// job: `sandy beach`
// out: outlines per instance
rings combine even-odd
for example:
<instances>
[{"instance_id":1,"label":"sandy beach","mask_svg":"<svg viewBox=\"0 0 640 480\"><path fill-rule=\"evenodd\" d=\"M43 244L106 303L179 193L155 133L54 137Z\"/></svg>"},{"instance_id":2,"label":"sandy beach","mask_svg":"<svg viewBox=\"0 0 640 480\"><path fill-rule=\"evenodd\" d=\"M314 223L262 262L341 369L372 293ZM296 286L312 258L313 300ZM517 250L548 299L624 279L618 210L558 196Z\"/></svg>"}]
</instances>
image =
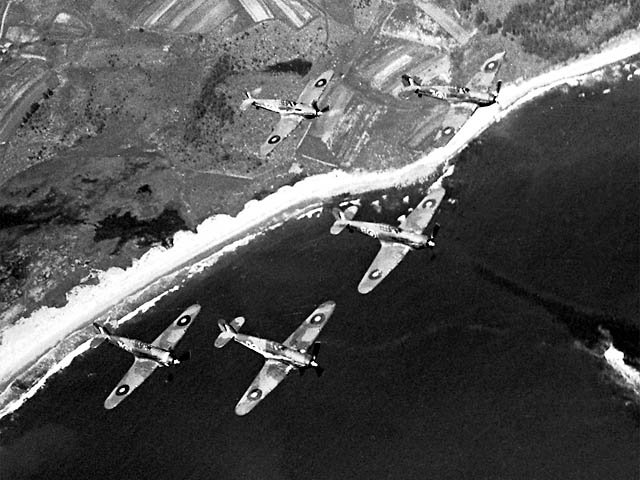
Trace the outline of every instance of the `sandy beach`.
<instances>
[{"instance_id":1,"label":"sandy beach","mask_svg":"<svg viewBox=\"0 0 640 480\"><path fill-rule=\"evenodd\" d=\"M6 388L13 379L59 342L75 331L89 324L94 319L107 313L129 297L138 295L154 282L215 254L225 247L229 249L246 241L247 236L275 225L317 207L323 200L347 193L354 195L367 191L408 184L434 177L440 168L459 153L474 139L493 124L520 106L554 88L604 67L640 53L640 31L616 45L521 83L504 85L497 104L479 109L446 146L433 151L416 162L403 168L381 172L359 173L347 173L339 171L307 178L293 186L284 187L260 201L253 200L235 217L220 215L208 219L198 226L196 233L180 232L175 235L173 248L154 248L126 270L114 268L100 274L98 285L79 287L68 293L68 304L60 308L43 308L0 332L0 388Z\"/></svg>"}]
</instances>

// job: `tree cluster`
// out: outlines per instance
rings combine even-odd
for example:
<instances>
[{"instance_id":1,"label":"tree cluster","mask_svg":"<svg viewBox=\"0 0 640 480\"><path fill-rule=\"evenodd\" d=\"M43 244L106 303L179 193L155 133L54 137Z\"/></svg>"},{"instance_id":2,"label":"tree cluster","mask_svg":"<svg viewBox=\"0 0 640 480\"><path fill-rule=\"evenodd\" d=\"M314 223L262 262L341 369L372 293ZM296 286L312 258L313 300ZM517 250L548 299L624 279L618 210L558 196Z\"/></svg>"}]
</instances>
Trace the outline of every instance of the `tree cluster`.
<instances>
[{"instance_id":1,"label":"tree cluster","mask_svg":"<svg viewBox=\"0 0 640 480\"><path fill-rule=\"evenodd\" d=\"M576 31L587 36L590 44L595 45L615 35L628 28L632 28L640 22L640 2L629 2L625 0L535 0L531 2L518 4L512 7L505 17L502 26L503 35L509 34L518 37L525 51L553 60L564 60L574 55L584 52L590 46L572 36ZM617 16L628 11L621 21L614 22L615 25L594 27L591 20L597 13Z\"/></svg>"}]
</instances>

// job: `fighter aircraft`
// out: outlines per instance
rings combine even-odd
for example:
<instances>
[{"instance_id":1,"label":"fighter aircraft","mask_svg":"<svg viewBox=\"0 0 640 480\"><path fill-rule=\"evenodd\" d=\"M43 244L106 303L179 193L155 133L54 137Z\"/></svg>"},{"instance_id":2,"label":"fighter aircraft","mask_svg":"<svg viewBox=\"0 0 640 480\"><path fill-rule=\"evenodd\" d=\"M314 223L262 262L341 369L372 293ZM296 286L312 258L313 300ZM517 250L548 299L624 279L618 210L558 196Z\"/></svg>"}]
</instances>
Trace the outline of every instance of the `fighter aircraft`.
<instances>
[{"instance_id":1,"label":"fighter aircraft","mask_svg":"<svg viewBox=\"0 0 640 480\"><path fill-rule=\"evenodd\" d=\"M312 314L282 343L239 333L238 332L246 320L242 317L237 317L230 324L223 320L219 320L218 324L221 331L214 344L216 348L222 348L232 339L250 349L262 355L266 359L265 364L235 407L235 413L240 416L247 414L277 386L292 370L298 370L302 374L307 368L313 368L319 377L324 370L318 364L316 359L320 345L314 342L335 309L335 302L327 301L316 308Z\"/></svg>"},{"instance_id":2,"label":"fighter aircraft","mask_svg":"<svg viewBox=\"0 0 640 480\"><path fill-rule=\"evenodd\" d=\"M105 409L113 409L147 379L157 368L177 365L187 360L190 356L188 352L180 356L175 355L174 349L200 311L201 307L195 304L188 308L150 344L134 339L118 336L111 333L105 326L94 323L95 328L100 332L92 342L91 346L95 348L105 339L120 348L134 355L135 359L133 364L105 401L104 405Z\"/></svg>"},{"instance_id":3,"label":"fighter aircraft","mask_svg":"<svg viewBox=\"0 0 640 480\"><path fill-rule=\"evenodd\" d=\"M412 91L420 97L425 96L449 102L451 106L443 122L443 125L436 138L453 135L479 107L487 106L496 103L501 84L499 80L492 89L495 77L503 61L506 52L500 52L485 61L479 72L476 73L465 87L448 85L423 85L419 78L408 75L402 75L402 83L406 90Z\"/></svg>"},{"instance_id":4,"label":"fighter aircraft","mask_svg":"<svg viewBox=\"0 0 640 480\"><path fill-rule=\"evenodd\" d=\"M398 265L409 251L426 247L431 248L435 247L435 239L440 227L436 222L430 236L422 233L433 217L445 194L441 181L437 181L430 188L427 194L413 211L401 221L400 225L396 227L386 224L358 221L353 220L359 207L351 206L343 212L338 208L334 208L332 212L336 220L329 231L336 236L346 228L363 233L379 240L381 244L380 250L362 279L357 290L362 294L369 293Z\"/></svg>"},{"instance_id":5,"label":"fighter aircraft","mask_svg":"<svg viewBox=\"0 0 640 480\"><path fill-rule=\"evenodd\" d=\"M254 98L250 92L246 92L247 97L240 106L241 110L246 110L249 106L253 106L257 109L265 109L280 114L280 119L265 143L260 148L260 155L264 157L268 154L299 125L303 118L312 119L317 117L328 111L329 107L320 108L317 102L333 75L333 70L328 70L306 85L296 102L288 100Z\"/></svg>"}]
</instances>

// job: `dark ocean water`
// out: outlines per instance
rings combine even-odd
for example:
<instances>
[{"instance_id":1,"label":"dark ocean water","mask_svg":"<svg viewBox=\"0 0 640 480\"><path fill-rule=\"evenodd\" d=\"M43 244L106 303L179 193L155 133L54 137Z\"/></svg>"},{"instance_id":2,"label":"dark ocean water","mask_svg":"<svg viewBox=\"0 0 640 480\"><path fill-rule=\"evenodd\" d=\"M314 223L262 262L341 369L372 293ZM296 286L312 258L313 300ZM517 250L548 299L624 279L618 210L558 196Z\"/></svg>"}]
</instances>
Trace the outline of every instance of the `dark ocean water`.
<instances>
[{"instance_id":1,"label":"dark ocean water","mask_svg":"<svg viewBox=\"0 0 640 480\"><path fill-rule=\"evenodd\" d=\"M435 252L413 252L372 294L360 296L355 287L379 248L373 239L345 232L335 237L327 233L333 218L327 210L318 218L293 221L223 258L219 263L118 332L150 341L189 304L199 302L203 311L180 346L192 350L192 361L178 368L173 383L165 383L167 372L161 369L115 410L104 411L102 402L131 363L129 355L105 345L79 358L11 417L0 420L0 479L38 478L199 479L427 479L534 479L637 478L640 451L638 406L608 375L604 362L580 346L598 341L600 325L611 331L617 346L633 357L638 355L639 227L638 123L640 118L639 81L634 80L554 92L522 109L488 131L460 157L449 187L454 203L445 202L436 219L443 225ZM247 332L282 341L321 301L336 300L336 312L321 336L320 362L326 369L323 377L292 375L247 417L235 417L234 406L262 365L262 358L236 344L215 351L216 319L245 315ZM401 199L408 194L414 205L425 186L364 194L359 218L390 222L407 210ZM380 200L384 210L377 214L369 203Z\"/></svg>"}]
</instances>

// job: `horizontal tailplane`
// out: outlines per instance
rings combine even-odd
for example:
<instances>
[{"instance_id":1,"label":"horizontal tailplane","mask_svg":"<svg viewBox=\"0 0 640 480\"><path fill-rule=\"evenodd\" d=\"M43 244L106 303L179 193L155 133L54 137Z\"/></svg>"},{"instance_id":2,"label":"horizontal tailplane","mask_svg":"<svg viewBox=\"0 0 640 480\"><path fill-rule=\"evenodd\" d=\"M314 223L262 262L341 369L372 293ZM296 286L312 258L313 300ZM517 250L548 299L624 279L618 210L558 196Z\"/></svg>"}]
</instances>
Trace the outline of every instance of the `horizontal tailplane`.
<instances>
[{"instance_id":1,"label":"horizontal tailplane","mask_svg":"<svg viewBox=\"0 0 640 480\"><path fill-rule=\"evenodd\" d=\"M253 103L254 102L254 98L252 97L251 93L247 91L246 96L247 98L243 100L239 108L243 111L247 110Z\"/></svg>"},{"instance_id":2,"label":"horizontal tailplane","mask_svg":"<svg viewBox=\"0 0 640 480\"><path fill-rule=\"evenodd\" d=\"M221 348L225 346L228 342L236 336L237 332L242 326L245 320L244 317L237 317L229 324L223 319L218 320L218 325L221 331L214 344L215 348Z\"/></svg>"},{"instance_id":3,"label":"horizontal tailplane","mask_svg":"<svg viewBox=\"0 0 640 480\"><path fill-rule=\"evenodd\" d=\"M94 322L93 325L96 329L100 335L107 335L105 336L111 335L111 333L105 326L101 325L96 322Z\"/></svg>"},{"instance_id":4,"label":"horizontal tailplane","mask_svg":"<svg viewBox=\"0 0 640 480\"><path fill-rule=\"evenodd\" d=\"M416 88L420 86L421 84L421 80L417 77L415 77L408 75L405 74L401 76L401 80L404 87L407 88L411 87L412 88Z\"/></svg>"},{"instance_id":5,"label":"horizontal tailplane","mask_svg":"<svg viewBox=\"0 0 640 480\"><path fill-rule=\"evenodd\" d=\"M330 230L330 234L336 235L342 232L342 231L348 224L347 222L353 219L358 210L358 206L353 205L348 207L344 212L337 207L332 210L332 213L335 219L336 219Z\"/></svg>"}]
</instances>

